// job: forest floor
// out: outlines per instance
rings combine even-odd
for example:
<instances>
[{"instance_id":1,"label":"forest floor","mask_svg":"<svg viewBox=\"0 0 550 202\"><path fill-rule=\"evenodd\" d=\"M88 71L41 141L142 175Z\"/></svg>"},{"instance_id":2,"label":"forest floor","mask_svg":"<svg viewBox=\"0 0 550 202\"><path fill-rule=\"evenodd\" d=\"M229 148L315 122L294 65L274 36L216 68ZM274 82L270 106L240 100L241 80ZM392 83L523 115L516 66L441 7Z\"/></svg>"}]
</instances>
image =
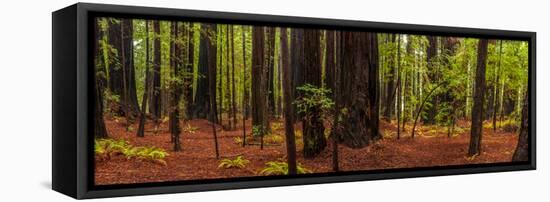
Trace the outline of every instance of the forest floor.
<instances>
[{"instance_id":1,"label":"forest floor","mask_svg":"<svg viewBox=\"0 0 550 202\"><path fill-rule=\"evenodd\" d=\"M264 138L268 140L278 140L265 144L263 151L258 144L242 146L236 139L242 138L242 121L237 126L237 130L227 131L217 126L218 135L220 159L216 159L211 125L205 120L191 120L181 124L183 129L189 124L197 129L194 134L182 132L181 139L183 151L179 152L173 152L173 145L170 141L170 135L167 121L161 124L156 135L153 131L154 126L151 122L146 123L145 137L141 138L136 137L136 131L126 131L124 122L107 117L105 121L111 139L123 139L135 146L154 146L162 148L170 153L165 159L167 165L146 161L141 161L133 159L128 160L123 156L115 156L108 160L95 161L95 184L100 185L174 181L258 176L268 161L286 161L286 150L284 140L284 129L280 119L272 123L273 133L282 138ZM516 133L499 130L495 132L488 128L483 129L482 154L472 159L466 157L470 139L469 122L465 121L458 121L456 132L452 137L447 137L447 127L417 125L417 135L413 140L410 136L412 125L406 125L406 131L402 133L400 140L396 139L396 124L380 120L380 129L384 138L376 143L365 148L359 149L353 149L339 145L340 171L351 171L456 165L506 162L510 162L518 139ZM332 172L332 151L331 140L320 155L312 159L304 159L302 153L301 136L297 133L297 161L304 167L315 173L321 173ZM251 162L243 169L229 168L231 169L218 168L220 160L226 158L234 158L240 155ZM251 135L250 119L246 124L247 137ZM137 123L133 123L132 128L137 129ZM297 125L296 129L302 128Z\"/></svg>"}]
</instances>

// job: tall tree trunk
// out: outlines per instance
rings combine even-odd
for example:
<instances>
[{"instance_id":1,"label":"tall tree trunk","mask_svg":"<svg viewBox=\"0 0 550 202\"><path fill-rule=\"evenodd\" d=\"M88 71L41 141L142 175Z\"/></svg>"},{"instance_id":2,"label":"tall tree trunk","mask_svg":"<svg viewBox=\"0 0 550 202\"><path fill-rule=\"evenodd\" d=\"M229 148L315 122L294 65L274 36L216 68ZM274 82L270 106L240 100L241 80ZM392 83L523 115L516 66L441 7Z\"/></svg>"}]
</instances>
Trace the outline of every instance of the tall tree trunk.
<instances>
[{"instance_id":1,"label":"tall tree trunk","mask_svg":"<svg viewBox=\"0 0 550 202\"><path fill-rule=\"evenodd\" d=\"M124 100L122 93L123 89L123 73L122 71L123 67L121 50L122 48L122 42L121 37L122 33L121 24L122 24L120 19L107 18L108 24L108 42L110 47L118 51L108 51L109 81L108 85L110 92L114 95L120 96L119 103L117 103L117 107L110 109L119 116L125 116L123 99Z\"/></svg>"},{"instance_id":2,"label":"tall tree trunk","mask_svg":"<svg viewBox=\"0 0 550 202\"><path fill-rule=\"evenodd\" d=\"M247 54L246 47L246 35L245 33L247 30L245 26L242 26L242 40L243 60L243 101L244 119L246 120L249 118L250 114L250 107L249 103L250 98L249 89L247 83L248 79L247 74L248 76L248 72L246 69L247 65L246 64L247 60L246 55Z\"/></svg>"},{"instance_id":3,"label":"tall tree trunk","mask_svg":"<svg viewBox=\"0 0 550 202\"><path fill-rule=\"evenodd\" d=\"M326 146L326 140L324 134L324 130L325 130L323 122L321 118L321 109L313 107L308 113L309 114L302 118L304 149L303 147L304 158L312 158L318 155ZM320 31L315 29L304 29L304 63L303 70L305 81L303 82L314 86L321 87L321 68L320 43Z\"/></svg>"},{"instance_id":4,"label":"tall tree trunk","mask_svg":"<svg viewBox=\"0 0 550 202\"><path fill-rule=\"evenodd\" d=\"M338 122L338 127L334 132L342 143L352 148L361 148L367 146L370 142L381 138L378 129L378 105L377 101L378 63L378 48L377 35L374 33L354 32L346 31L342 33L342 57L340 60L342 65L338 75L340 83L336 88L338 98L338 110L340 113L340 118Z\"/></svg>"},{"instance_id":5,"label":"tall tree trunk","mask_svg":"<svg viewBox=\"0 0 550 202\"><path fill-rule=\"evenodd\" d=\"M160 93L161 83L161 52L160 29L160 22L154 19L153 24L153 29L154 33L153 38L153 61L152 84L152 88L151 97L149 105L149 110L154 120L155 124L158 124L159 120L161 117L161 97ZM155 133L157 128L155 127Z\"/></svg>"},{"instance_id":6,"label":"tall tree trunk","mask_svg":"<svg viewBox=\"0 0 550 202\"><path fill-rule=\"evenodd\" d=\"M266 30L267 46L265 52L266 50L266 59L268 71L268 92L268 111L270 115L267 115L270 117L275 114L275 98L274 91L275 93L274 86L274 75L275 41L275 27L267 27Z\"/></svg>"},{"instance_id":7,"label":"tall tree trunk","mask_svg":"<svg viewBox=\"0 0 550 202\"><path fill-rule=\"evenodd\" d=\"M263 136L268 133L269 129L268 108L267 109L268 99L268 67L266 62L264 41L265 39L265 27L257 26L253 27L252 67L252 125L256 132L255 135L259 135L261 139L261 147L263 150Z\"/></svg>"},{"instance_id":8,"label":"tall tree trunk","mask_svg":"<svg viewBox=\"0 0 550 202\"><path fill-rule=\"evenodd\" d=\"M181 78L180 74L181 60L181 47L180 42L177 42L179 38L179 29L178 22L173 21L171 24L171 46L170 61L173 75L172 76L176 79L172 79L170 86L170 103L169 114L171 126L171 132L173 140L174 145L173 150L177 152L177 151L181 151L180 135L181 131L179 123L179 102L181 95L181 87L177 81Z\"/></svg>"},{"instance_id":9,"label":"tall tree trunk","mask_svg":"<svg viewBox=\"0 0 550 202\"><path fill-rule=\"evenodd\" d=\"M487 49L488 43L487 39L480 39L478 45L477 65L475 82L474 95L473 101L474 103L472 111L472 116L471 133L469 150L468 155L473 156L479 155L481 152L482 128L483 114L484 109L483 109L485 97L485 79L487 56Z\"/></svg>"},{"instance_id":10,"label":"tall tree trunk","mask_svg":"<svg viewBox=\"0 0 550 202\"><path fill-rule=\"evenodd\" d=\"M133 120L139 113L139 107L137 99L135 72L133 42L133 19L122 19L122 45L124 49L124 56L125 60L124 65L125 72L126 77L123 79L126 81L127 93L123 96L125 96L124 100L128 100L126 104L130 112L129 117Z\"/></svg>"},{"instance_id":11,"label":"tall tree trunk","mask_svg":"<svg viewBox=\"0 0 550 202\"><path fill-rule=\"evenodd\" d=\"M211 122L220 123L216 116L217 112L217 107L215 100L210 106L210 97L216 97L216 92L215 85L213 92L209 87L209 83L211 79L216 79L216 43L217 39L216 34L217 30L215 25L204 23L201 26L200 36L199 53L199 59L197 85L195 96L194 113L193 117L198 118L209 118ZM210 116L210 110L213 110L214 116ZM209 66L213 64L213 67Z\"/></svg>"},{"instance_id":12,"label":"tall tree trunk","mask_svg":"<svg viewBox=\"0 0 550 202\"><path fill-rule=\"evenodd\" d=\"M194 52L195 48L194 43L194 23L189 23L187 29L187 62L185 66L184 89L184 98L186 102L186 119L190 119L193 118L193 110L192 112L194 102L193 99L193 92L194 58Z\"/></svg>"},{"instance_id":13,"label":"tall tree trunk","mask_svg":"<svg viewBox=\"0 0 550 202\"><path fill-rule=\"evenodd\" d=\"M236 125L236 95L235 68L235 57L234 38L234 28L232 24L231 26L231 53L232 59L231 58L232 63L231 66L231 82L232 88L231 101L232 107L231 111L232 117L232 124L231 129L235 131Z\"/></svg>"},{"instance_id":14,"label":"tall tree trunk","mask_svg":"<svg viewBox=\"0 0 550 202\"><path fill-rule=\"evenodd\" d=\"M499 108L499 103L497 97L498 99L499 91L499 86L501 69L502 55L502 40L500 40L499 43L499 54L498 65L496 69L496 78L494 84L494 94L493 98L494 98L493 102L494 104L492 117L493 127L493 131L496 132L497 126L497 112Z\"/></svg>"},{"instance_id":15,"label":"tall tree trunk","mask_svg":"<svg viewBox=\"0 0 550 202\"><path fill-rule=\"evenodd\" d=\"M513 155L512 161L528 161L529 159L529 104L529 94L527 91L524 96L523 106L522 111L522 117L518 143L515 151Z\"/></svg>"},{"instance_id":16,"label":"tall tree trunk","mask_svg":"<svg viewBox=\"0 0 550 202\"><path fill-rule=\"evenodd\" d=\"M147 19L145 22L145 30L146 34L145 43L145 73L146 77L144 83L144 91L142 99L140 119L137 134L138 137L144 137L144 130L146 119L147 100L148 100L149 91L151 84L150 72L149 68L150 60L149 54L150 50L149 45L149 22Z\"/></svg>"},{"instance_id":17,"label":"tall tree trunk","mask_svg":"<svg viewBox=\"0 0 550 202\"><path fill-rule=\"evenodd\" d=\"M293 96L293 92L291 83L292 79L292 68L290 65L290 58L287 34L287 28L281 28L280 38L282 65L283 73L284 113L285 121L284 119L285 129L285 138L287 154L288 174L291 175L297 174L296 151L295 137L294 130L294 107L292 103L294 99Z\"/></svg>"},{"instance_id":18,"label":"tall tree trunk","mask_svg":"<svg viewBox=\"0 0 550 202\"><path fill-rule=\"evenodd\" d=\"M217 134L215 126L216 118L216 68L216 54L217 54L215 41L217 41L216 36L217 29L215 24L204 23L202 26L205 35L204 38L206 38L204 46L205 50L206 64L204 64L207 68L207 76L208 80L207 91L207 96L208 100L206 103L210 106L206 109L209 112L210 120L212 127L214 139L215 153L217 160L219 157L219 150L218 145ZM201 49L203 46L202 41L201 43Z\"/></svg>"},{"instance_id":19,"label":"tall tree trunk","mask_svg":"<svg viewBox=\"0 0 550 202\"><path fill-rule=\"evenodd\" d=\"M387 75L385 75L386 82L386 90L385 94L386 98L385 100L384 115L383 117L389 121L392 117L392 109L394 108L395 100L395 88L396 84L395 80L396 76L396 58L393 51L390 54L388 65L389 71ZM395 48L396 38L397 34L391 34L391 46Z\"/></svg>"},{"instance_id":20,"label":"tall tree trunk","mask_svg":"<svg viewBox=\"0 0 550 202\"><path fill-rule=\"evenodd\" d=\"M248 106L248 97L247 78L247 68L246 61L246 40L245 33L246 29L245 26L242 26L242 43L243 63L243 96L242 107L243 113L242 118L243 136L242 141L242 146L243 148L246 144L246 121L248 118L249 109Z\"/></svg>"},{"instance_id":21,"label":"tall tree trunk","mask_svg":"<svg viewBox=\"0 0 550 202\"><path fill-rule=\"evenodd\" d=\"M128 95L127 79L128 77L126 73L127 73L126 65L127 63L126 52L124 44L123 44L120 50L121 52L121 58L120 58L122 65L123 90L122 93L122 104L124 107L124 113L126 121L126 123L125 127L127 131L129 131L130 123L130 119L132 119L132 117L129 106ZM122 31L120 32L121 36L120 36L123 41L124 37L124 32ZM124 29L122 28L124 23L123 22L121 29Z\"/></svg>"},{"instance_id":22,"label":"tall tree trunk","mask_svg":"<svg viewBox=\"0 0 550 202\"><path fill-rule=\"evenodd\" d=\"M106 74L105 69L104 52L100 42L104 37L104 33L100 26L100 18L95 18L94 27L94 36L96 37L94 41L94 59L95 63L94 76L94 98L95 96L94 105L94 137L99 138L108 138L108 133L106 129L104 120L103 111L104 111L103 104L105 84L105 78Z\"/></svg>"},{"instance_id":23,"label":"tall tree trunk","mask_svg":"<svg viewBox=\"0 0 550 202\"><path fill-rule=\"evenodd\" d=\"M231 129L232 125L232 121L231 118L232 116L231 111L232 113L231 106L231 89L230 70L230 61L229 63L230 57L230 33L229 26L231 25L226 25L226 40L225 38L226 45L225 52L226 56L225 63L225 75L226 81L225 85L226 89L225 94L226 104L225 108L227 111L228 128Z\"/></svg>"},{"instance_id":24,"label":"tall tree trunk","mask_svg":"<svg viewBox=\"0 0 550 202\"><path fill-rule=\"evenodd\" d=\"M438 83L438 76L437 55L438 41L436 36L427 36L429 44L427 48L427 56L428 72L428 76L429 82L434 83ZM431 104L427 106L427 116L423 120L425 124L435 124L435 117L437 113L438 97L437 95L433 95L428 102Z\"/></svg>"},{"instance_id":25,"label":"tall tree trunk","mask_svg":"<svg viewBox=\"0 0 550 202\"><path fill-rule=\"evenodd\" d=\"M303 42L304 29L298 28L291 28L291 65L293 69L292 88L295 89L300 86L304 85L304 76L303 72L304 64L304 40ZM300 92L296 90L293 90L294 98L297 98L301 96ZM300 120L302 117L295 112L296 120Z\"/></svg>"},{"instance_id":26,"label":"tall tree trunk","mask_svg":"<svg viewBox=\"0 0 550 202\"><path fill-rule=\"evenodd\" d=\"M401 106L401 95L402 87L401 82L402 84L401 77L401 49L401 35L398 35L397 40L397 51L396 70L397 74L396 91L396 110L397 132L397 139L400 139L400 135L401 131L400 132Z\"/></svg>"},{"instance_id":27,"label":"tall tree trunk","mask_svg":"<svg viewBox=\"0 0 550 202\"><path fill-rule=\"evenodd\" d=\"M336 49L335 48L335 42L336 38L335 37L336 31L327 30L325 33L326 33L326 47L325 68L325 86L326 88L331 90L332 94L331 99L335 100L334 92L335 84L335 70L336 66L335 53Z\"/></svg>"},{"instance_id":28,"label":"tall tree trunk","mask_svg":"<svg viewBox=\"0 0 550 202\"><path fill-rule=\"evenodd\" d=\"M339 76L341 71L342 57L342 50L340 45L342 40L341 31L327 31L327 43L329 43L327 47L327 57L331 57L333 59L327 59L326 68L326 84L332 91L332 97L335 103L334 118L333 124L330 136L332 140L332 163L333 171L337 172L340 170L339 165L338 145L340 137L338 131L342 130L340 129L340 120L337 118L341 116L341 111L340 102L341 104L339 87L341 81Z\"/></svg>"}]
</instances>

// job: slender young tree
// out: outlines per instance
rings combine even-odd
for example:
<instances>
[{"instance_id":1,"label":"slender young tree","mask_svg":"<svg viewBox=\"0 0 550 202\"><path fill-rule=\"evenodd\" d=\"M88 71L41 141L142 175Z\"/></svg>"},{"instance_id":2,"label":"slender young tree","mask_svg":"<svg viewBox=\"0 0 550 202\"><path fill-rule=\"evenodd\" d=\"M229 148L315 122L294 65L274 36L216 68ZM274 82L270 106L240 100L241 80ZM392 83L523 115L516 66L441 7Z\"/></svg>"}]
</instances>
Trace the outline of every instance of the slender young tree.
<instances>
[{"instance_id":1,"label":"slender young tree","mask_svg":"<svg viewBox=\"0 0 550 202\"><path fill-rule=\"evenodd\" d=\"M499 106L498 98L499 92L499 87L498 85L500 81L501 68L502 56L502 40L499 40L499 51L498 64L496 70L496 76L494 84L494 98L493 102L494 104L492 117L493 127L493 131L496 132L497 126L497 113Z\"/></svg>"},{"instance_id":2,"label":"slender young tree","mask_svg":"<svg viewBox=\"0 0 550 202\"><path fill-rule=\"evenodd\" d=\"M185 66L184 87L184 97L186 104L186 108L185 115L186 119L190 119L193 118L193 106L194 102L193 97L193 88L194 66L194 56L195 58L194 52L195 48L194 43L195 45L194 38L194 23L189 23L186 25L184 25L187 34L186 39L187 37L187 57Z\"/></svg>"},{"instance_id":3,"label":"slender young tree","mask_svg":"<svg viewBox=\"0 0 550 202\"><path fill-rule=\"evenodd\" d=\"M145 40L145 73L146 77L144 83L144 93L143 93L141 106L139 126L138 128L137 135L139 137L144 137L144 131L146 119L147 99L148 101L149 90L151 85L150 72L149 68L150 60L149 54L150 50L149 45L150 40L149 37L149 21L145 19L145 31L146 35Z\"/></svg>"},{"instance_id":4,"label":"slender young tree","mask_svg":"<svg viewBox=\"0 0 550 202\"><path fill-rule=\"evenodd\" d=\"M169 112L170 114L171 132L173 140L174 145L173 150L177 152L182 150L180 139L181 128L179 122L179 102L181 95L181 88L179 84L181 61L181 46L178 41L179 35L179 29L178 22L173 21L171 24L171 48L170 61L172 70L172 74L173 78L170 85L171 89L170 92L171 96L170 101L170 108Z\"/></svg>"},{"instance_id":5,"label":"slender young tree","mask_svg":"<svg viewBox=\"0 0 550 202\"><path fill-rule=\"evenodd\" d=\"M243 112L242 119L243 135L242 146L243 148L246 144L246 121L248 118L248 91L246 83L247 83L247 72L248 74L246 67L246 38L245 36L246 28L243 24L243 26L241 26L242 32L242 43L243 63L243 93L242 108Z\"/></svg>"},{"instance_id":6,"label":"slender young tree","mask_svg":"<svg viewBox=\"0 0 550 202\"><path fill-rule=\"evenodd\" d=\"M215 153L217 160L219 157L219 151L218 144L217 133L215 125L216 115L216 54L216 34L217 30L216 25L207 23L202 24L204 31L206 35L205 37L211 39L204 45L206 57L207 57L206 64L208 71L208 76L207 74L208 80L208 102L210 110L209 111L210 121L212 126L212 130L214 138ZM200 47L203 47L202 43Z\"/></svg>"},{"instance_id":7,"label":"slender young tree","mask_svg":"<svg viewBox=\"0 0 550 202\"><path fill-rule=\"evenodd\" d=\"M481 150L483 113L484 109L483 109L485 97L485 79L487 56L488 39L480 39L478 43L477 65L476 72L474 93L473 102L471 132L470 143L469 147L468 156L472 157L480 154Z\"/></svg>"},{"instance_id":8,"label":"slender young tree","mask_svg":"<svg viewBox=\"0 0 550 202\"><path fill-rule=\"evenodd\" d=\"M231 55L232 59L230 60L232 61L231 68L231 84L232 88L231 92L231 102L232 108L231 106L232 122L231 129L235 131L237 119L236 116L236 91L235 72L235 57L234 38L234 26L230 26L231 34Z\"/></svg>"}]
</instances>

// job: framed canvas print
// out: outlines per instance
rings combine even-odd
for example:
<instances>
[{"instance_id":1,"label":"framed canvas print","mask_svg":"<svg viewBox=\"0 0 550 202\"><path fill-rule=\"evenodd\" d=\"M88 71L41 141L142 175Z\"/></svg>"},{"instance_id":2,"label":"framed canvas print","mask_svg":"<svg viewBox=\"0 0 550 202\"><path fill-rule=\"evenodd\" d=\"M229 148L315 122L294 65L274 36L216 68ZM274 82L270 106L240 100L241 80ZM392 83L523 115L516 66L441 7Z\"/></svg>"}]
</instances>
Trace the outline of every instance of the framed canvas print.
<instances>
[{"instance_id":1,"label":"framed canvas print","mask_svg":"<svg viewBox=\"0 0 550 202\"><path fill-rule=\"evenodd\" d=\"M527 32L325 19L79 3L53 12L53 189L76 198L88 198L291 185L524 170L535 169L535 105L536 33Z\"/></svg>"}]
</instances>

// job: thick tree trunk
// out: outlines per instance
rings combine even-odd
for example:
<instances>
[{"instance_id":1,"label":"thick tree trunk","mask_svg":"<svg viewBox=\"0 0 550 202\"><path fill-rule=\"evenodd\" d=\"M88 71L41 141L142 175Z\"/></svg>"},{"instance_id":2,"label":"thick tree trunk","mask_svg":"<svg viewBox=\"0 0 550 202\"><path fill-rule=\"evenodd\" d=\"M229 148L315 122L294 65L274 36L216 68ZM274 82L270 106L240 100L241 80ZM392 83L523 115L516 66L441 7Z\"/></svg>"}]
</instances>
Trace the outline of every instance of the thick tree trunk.
<instances>
[{"instance_id":1,"label":"thick tree trunk","mask_svg":"<svg viewBox=\"0 0 550 202\"><path fill-rule=\"evenodd\" d=\"M291 65L293 69L292 80L292 89L296 89L297 87L304 85L304 76L303 72L304 64L304 48L303 41L304 29L298 28L291 28ZM295 99L301 96L301 92L294 90L293 94ZM302 117L295 112L295 120L300 120Z\"/></svg>"},{"instance_id":2,"label":"thick tree trunk","mask_svg":"<svg viewBox=\"0 0 550 202\"><path fill-rule=\"evenodd\" d=\"M199 59L197 85L195 97L193 117L198 118L206 118L210 117L210 122L219 123L217 119L217 106L215 101L210 105L209 96L216 97L216 90L215 86L213 90L209 89L209 81L214 78L214 85L215 85L216 75L216 43L217 39L216 34L217 30L215 25L203 23L201 25L200 38ZM214 112L215 116L209 116L211 108Z\"/></svg>"},{"instance_id":3,"label":"thick tree trunk","mask_svg":"<svg viewBox=\"0 0 550 202\"><path fill-rule=\"evenodd\" d=\"M264 45L265 36L264 32L265 28L261 26L253 26L252 51L252 121L252 125L258 132L254 135L260 135L262 139L262 143L261 147L263 147L263 137L269 130L269 122L267 114L268 112L267 106L268 102L267 103L268 92L267 94L268 86L268 69L265 60L264 53L265 49Z\"/></svg>"},{"instance_id":4,"label":"thick tree trunk","mask_svg":"<svg viewBox=\"0 0 550 202\"><path fill-rule=\"evenodd\" d=\"M153 118L155 123L158 124L159 119L161 118L161 97L160 93L161 81L160 73L161 69L161 51L160 30L160 23L156 19L153 23L153 29L154 33L153 42L153 63L152 82L151 97L149 103L149 111Z\"/></svg>"},{"instance_id":5,"label":"thick tree trunk","mask_svg":"<svg viewBox=\"0 0 550 202\"><path fill-rule=\"evenodd\" d=\"M105 65L103 48L99 42L104 38L104 34L100 27L99 23L100 19L96 17L94 25L94 32L95 37L94 44L94 53L95 69L94 80L95 78L94 87L94 98L95 96L94 105L94 137L99 138L108 138L108 133L105 126L103 112L104 110L103 105L103 101L104 97L103 92L105 88L105 77L106 75L104 71L105 69L104 67Z\"/></svg>"},{"instance_id":6,"label":"thick tree trunk","mask_svg":"<svg viewBox=\"0 0 550 202\"><path fill-rule=\"evenodd\" d=\"M127 96L122 100L128 100L126 104L130 111L129 118L134 119L139 113L139 107L137 99L135 72L133 42L133 24L132 19L122 19L122 44L124 48L124 57L125 59L124 66L126 78L125 78L127 89L127 93L123 96Z\"/></svg>"},{"instance_id":7,"label":"thick tree trunk","mask_svg":"<svg viewBox=\"0 0 550 202\"><path fill-rule=\"evenodd\" d=\"M315 107L310 110L307 115L302 118L303 134L303 143L304 147L303 150L304 158L312 158L316 156L325 148L327 143L324 134L324 130L325 130L323 122L321 118L321 109ZM304 82L311 85L319 87L322 85L321 78L321 58L319 48L320 50L320 31L313 29L304 29L304 62L303 71L305 78Z\"/></svg>"},{"instance_id":8,"label":"thick tree trunk","mask_svg":"<svg viewBox=\"0 0 550 202\"><path fill-rule=\"evenodd\" d=\"M512 161L528 161L529 159L529 93L527 92L524 97L522 112L522 117L518 143L515 151L513 155Z\"/></svg>"},{"instance_id":9,"label":"thick tree trunk","mask_svg":"<svg viewBox=\"0 0 550 202\"><path fill-rule=\"evenodd\" d=\"M116 115L121 116L125 116L124 111L124 106L122 94L123 88L123 77L121 55L122 44L121 35L122 32L121 27L121 23L120 19L107 19L108 23L108 42L110 47L118 51L108 51L109 82L108 85L110 92L114 95L118 95L120 99L116 106L112 106L111 109Z\"/></svg>"},{"instance_id":10,"label":"thick tree trunk","mask_svg":"<svg viewBox=\"0 0 550 202\"><path fill-rule=\"evenodd\" d=\"M285 135L287 158L288 170L288 174L291 175L297 174L296 151L295 137L294 130L294 107L292 103L294 99L293 96L293 91L291 83L292 79L292 68L290 65L290 54L288 43L287 32L287 28L281 28L280 40L281 48L281 54L282 62L281 64L283 72L283 87L284 99Z\"/></svg>"},{"instance_id":11,"label":"thick tree trunk","mask_svg":"<svg viewBox=\"0 0 550 202\"><path fill-rule=\"evenodd\" d=\"M324 33L326 33L326 47L325 68L325 81L324 83L326 88L331 90L332 94L331 98L334 100L335 98L334 94L335 82L335 70L336 66L335 53L336 49L335 48L335 42L336 36L335 38L336 31L330 31L328 30Z\"/></svg>"},{"instance_id":12,"label":"thick tree trunk","mask_svg":"<svg viewBox=\"0 0 550 202\"><path fill-rule=\"evenodd\" d=\"M378 129L378 105L377 101L378 63L378 48L377 35L374 33L352 32L347 31L342 33L342 52L341 65L341 71L339 71L339 84L336 88L337 92L340 117L338 125L334 132L342 143L352 148L361 148L367 146L372 141L381 138Z\"/></svg>"},{"instance_id":13,"label":"thick tree trunk","mask_svg":"<svg viewBox=\"0 0 550 202\"><path fill-rule=\"evenodd\" d=\"M485 97L485 79L487 56L487 49L488 43L487 39L480 39L478 44L477 67L476 72L474 93L472 115L471 133L469 149L468 156L475 156L481 154L481 147L482 133L483 125L482 127L483 115L483 109Z\"/></svg>"}]
</instances>

